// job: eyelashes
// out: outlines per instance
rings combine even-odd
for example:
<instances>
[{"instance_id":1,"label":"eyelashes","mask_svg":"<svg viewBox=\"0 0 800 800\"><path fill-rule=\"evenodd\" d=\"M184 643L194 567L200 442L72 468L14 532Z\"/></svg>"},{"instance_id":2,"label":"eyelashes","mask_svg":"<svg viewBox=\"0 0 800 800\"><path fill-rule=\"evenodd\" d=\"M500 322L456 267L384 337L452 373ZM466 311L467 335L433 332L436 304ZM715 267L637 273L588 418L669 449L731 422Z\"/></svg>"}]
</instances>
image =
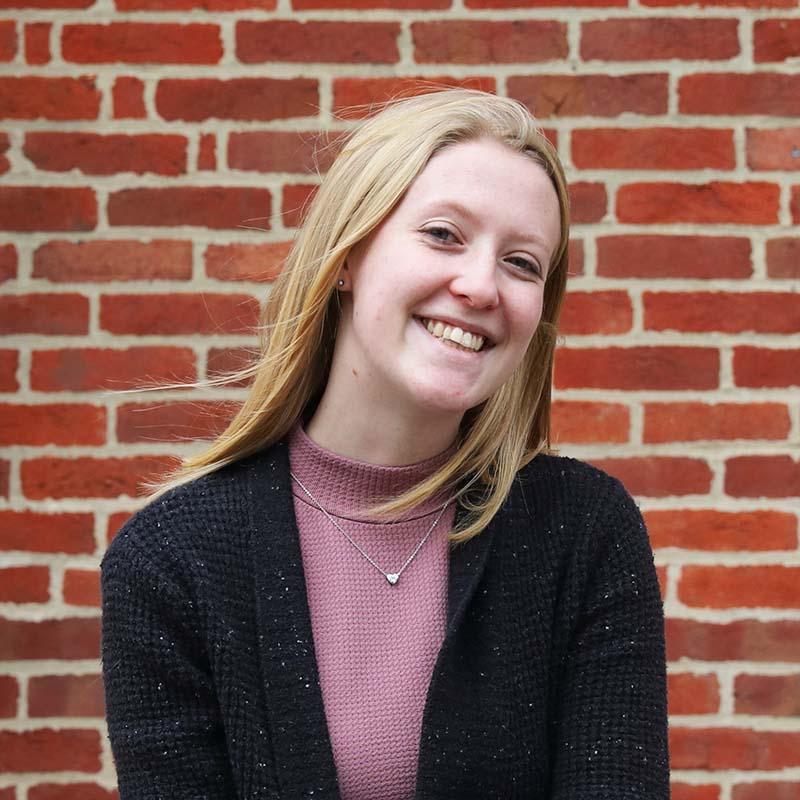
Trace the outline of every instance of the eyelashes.
<instances>
[{"instance_id":1,"label":"eyelashes","mask_svg":"<svg viewBox=\"0 0 800 800\"><path fill-rule=\"evenodd\" d=\"M448 243L448 236L452 237L453 241L457 241L456 237L450 229L442 226L434 226L429 228L423 229L423 233L427 235L438 243ZM542 274L541 269L537 263L521 257L513 257L506 260L520 269L541 277ZM437 234L445 234L441 237Z\"/></svg>"}]
</instances>

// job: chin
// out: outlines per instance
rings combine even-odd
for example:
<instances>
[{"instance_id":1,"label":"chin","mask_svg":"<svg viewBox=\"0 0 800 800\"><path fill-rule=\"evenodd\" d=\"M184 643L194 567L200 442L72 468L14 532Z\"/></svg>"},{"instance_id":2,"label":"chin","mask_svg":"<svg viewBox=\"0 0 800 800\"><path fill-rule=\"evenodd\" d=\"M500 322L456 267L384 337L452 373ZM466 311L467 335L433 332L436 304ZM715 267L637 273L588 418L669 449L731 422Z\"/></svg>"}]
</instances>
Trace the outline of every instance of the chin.
<instances>
[{"instance_id":1,"label":"chin","mask_svg":"<svg viewBox=\"0 0 800 800\"><path fill-rule=\"evenodd\" d=\"M440 383L435 385L417 385L412 388L412 395L417 405L427 410L447 414L462 414L484 402L491 394L477 392L474 386L462 389L458 387L444 387Z\"/></svg>"}]
</instances>

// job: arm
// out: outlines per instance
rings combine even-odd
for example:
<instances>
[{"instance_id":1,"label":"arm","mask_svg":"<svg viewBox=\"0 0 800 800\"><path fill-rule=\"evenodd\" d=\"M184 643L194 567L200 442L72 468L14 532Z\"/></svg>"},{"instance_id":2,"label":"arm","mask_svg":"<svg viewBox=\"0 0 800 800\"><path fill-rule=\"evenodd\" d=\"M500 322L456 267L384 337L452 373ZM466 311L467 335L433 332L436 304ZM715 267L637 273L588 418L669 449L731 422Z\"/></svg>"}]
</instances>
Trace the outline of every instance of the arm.
<instances>
[{"instance_id":1,"label":"arm","mask_svg":"<svg viewBox=\"0 0 800 800\"><path fill-rule=\"evenodd\" d=\"M579 574L584 585L576 593L575 625L562 662L554 735L553 800L669 800L665 651L663 609L648 536L639 510L620 482L615 479L604 496L591 536L578 547Z\"/></svg>"},{"instance_id":2,"label":"arm","mask_svg":"<svg viewBox=\"0 0 800 800\"><path fill-rule=\"evenodd\" d=\"M108 731L115 762L121 800L231 799L235 797L221 718L202 638L198 610L180 588L118 534L102 562L102 652Z\"/></svg>"}]
</instances>

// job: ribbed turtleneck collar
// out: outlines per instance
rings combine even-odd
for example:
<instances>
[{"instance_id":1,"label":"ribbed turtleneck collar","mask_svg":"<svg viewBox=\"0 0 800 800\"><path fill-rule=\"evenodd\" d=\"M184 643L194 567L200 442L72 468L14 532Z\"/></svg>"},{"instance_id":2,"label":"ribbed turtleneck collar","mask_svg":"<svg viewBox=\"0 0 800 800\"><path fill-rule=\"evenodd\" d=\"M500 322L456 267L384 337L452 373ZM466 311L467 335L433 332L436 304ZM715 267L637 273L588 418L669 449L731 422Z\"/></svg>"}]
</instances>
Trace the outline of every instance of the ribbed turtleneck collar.
<instances>
[{"instance_id":1,"label":"ribbed turtleneck collar","mask_svg":"<svg viewBox=\"0 0 800 800\"><path fill-rule=\"evenodd\" d=\"M404 466L382 466L348 458L326 450L312 440L298 421L289 433L289 453L291 469L325 509L333 515L351 519L366 520L363 510L381 500L396 497L439 469L455 453L455 444L430 459ZM410 519L427 514L440 506L445 498L444 494L426 501L400 518ZM296 497L312 506L314 505L296 481L292 481L292 491Z\"/></svg>"}]
</instances>

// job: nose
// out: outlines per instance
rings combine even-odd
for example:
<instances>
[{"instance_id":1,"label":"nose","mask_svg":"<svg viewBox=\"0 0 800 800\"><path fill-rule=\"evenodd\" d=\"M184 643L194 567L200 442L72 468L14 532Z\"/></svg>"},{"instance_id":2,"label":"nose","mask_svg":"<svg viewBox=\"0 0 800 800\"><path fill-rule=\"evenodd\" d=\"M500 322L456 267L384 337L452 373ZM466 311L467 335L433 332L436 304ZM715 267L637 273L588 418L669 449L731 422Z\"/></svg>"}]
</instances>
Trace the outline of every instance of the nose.
<instances>
[{"instance_id":1,"label":"nose","mask_svg":"<svg viewBox=\"0 0 800 800\"><path fill-rule=\"evenodd\" d=\"M482 254L476 257L463 259L459 266L459 271L450 283L450 290L452 294L470 306L476 308L492 308L497 306L499 302L499 293L497 283L497 267L494 255Z\"/></svg>"}]
</instances>

